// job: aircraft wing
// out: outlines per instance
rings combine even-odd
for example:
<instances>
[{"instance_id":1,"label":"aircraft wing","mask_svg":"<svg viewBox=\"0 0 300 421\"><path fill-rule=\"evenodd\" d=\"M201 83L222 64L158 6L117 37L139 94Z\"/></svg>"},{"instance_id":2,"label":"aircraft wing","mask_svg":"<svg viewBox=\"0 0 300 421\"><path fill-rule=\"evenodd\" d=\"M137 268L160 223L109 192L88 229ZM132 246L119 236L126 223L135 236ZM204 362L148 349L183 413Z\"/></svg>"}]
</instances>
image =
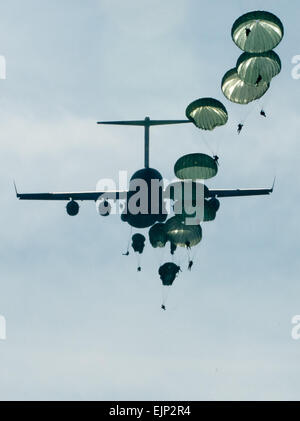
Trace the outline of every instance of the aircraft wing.
<instances>
[{"instance_id":1,"label":"aircraft wing","mask_svg":"<svg viewBox=\"0 0 300 421\"><path fill-rule=\"evenodd\" d=\"M275 177L271 188L260 188L254 189L256 188L244 189L209 189L208 197L234 197L249 196L264 195L268 195L272 193L273 192L276 179L276 177Z\"/></svg>"},{"instance_id":2,"label":"aircraft wing","mask_svg":"<svg viewBox=\"0 0 300 421\"><path fill-rule=\"evenodd\" d=\"M261 188L259 189L219 189L209 190L209 197L233 197L248 196L263 195L267 195L272 193L273 191L273 186L272 188L266 189Z\"/></svg>"},{"instance_id":3,"label":"aircraft wing","mask_svg":"<svg viewBox=\"0 0 300 421\"><path fill-rule=\"evenodd\" d=\"M17 189L15 184L15 189L17 198L21 200L74 200L81 201L88 200L97 201L103 194L106 199L115 199L113 200L126 199L128 191L92 191L70 192L63 192L41 193L18 193ZM267 195L273 193L275 179L271 188L245 189L209 189L207 197L239 197L244 196Z\"/></svg>"},{"instance_id":4,"label":"aircraft wing","mask_svg":"<svg viewBox=\"0 0 300 421\"><path fill-rule=\"evenodd\" d=\"M107 192L99 191L92 191L70 192L36 193L18 193L16 189L16 194L18 199L23 200L74 200L81 201L88 200L97 201L103 194L106 199L113 199L117 200L122 198L126 198L126 192L114 191L105 191Z\"/></svg>"}]
</instances>

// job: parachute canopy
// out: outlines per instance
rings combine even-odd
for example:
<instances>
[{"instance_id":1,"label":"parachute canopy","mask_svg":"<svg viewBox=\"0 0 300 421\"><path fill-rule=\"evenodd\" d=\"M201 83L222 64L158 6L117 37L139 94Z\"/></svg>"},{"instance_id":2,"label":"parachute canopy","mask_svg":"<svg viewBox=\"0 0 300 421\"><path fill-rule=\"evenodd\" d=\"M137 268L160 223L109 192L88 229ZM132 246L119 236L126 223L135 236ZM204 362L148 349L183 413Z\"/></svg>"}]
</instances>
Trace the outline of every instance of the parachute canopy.
<instances>
[{"instance_id":1,"label":"parachute canopy","mask_svg":"<svg viewBox=\"0 0 300 421\"><path fill-rule=\"evenodd\" d=\"M268 52L252 54L253 53L243 53L239 58L236 66L238 75L245 83L258 86L262 83L269 83L273 77L280 73L281 69L281 61L278 55L273 51L268 51Z\"/></svg>"},{"instance_id":2,"label":"parachute canopy","mask_svg":"<svg viewBox=\"0 0 300 421\"><path fill-rule=\"evenodd\" d=\"M186 225L182 217L180 216L175 216L166 221L165 226L166 231L168 239L176 246L185 247L192 247L196 245L201 242L202 236L202 230L200 225Z\"/></svg>"},{"instance_id":3,"label":"parachute canopy","mask_svg":"<svg viewBox=\"0 0 300 421\"><path fill-rule=\"evenodd\" d=\"M186 115L188 119L192 121L199 128L205 130L213 130L216 126L221 126L227 123L228 119L228 114L226 109L224 105L219 101L215 99L211 98L203 98L196 100L189 105L186 110Z\"/></svg>"},{"instance_id":4,"label":"parachute canopy","mask_svg":"<svg viewBox=\"0 0 300 421\"><path fill-rule=\"evenodd\" d=\"M145 239L144 235L137 233L132 236L132 247L136 253L142 254L145 246Z\"/></svg>"},{"instance_id":5,"label":"parachute canopy","mask_svg":"<svg viewBox=\"0 0 300 421\"><path fill-rule=\"evenodd\" d=\"M164 247L168 239L167 240L167 235L165 229L165 225L161 223L157 223L150 228L149 233L149 239L152 246L154 248L160 247L160 248Z\"/></svg>"},{"instance_id":6,"label":"parachute canopy","mask_svg":"<svg viewBox=\"0 0 300 421\"><path fill-rule=\"evenodd\" d=\"M261 53L272 50L279 44L283 37L284 33L284 28L282 22L272 13L264 11L252 11L254 12L249 12L243 15L236 20L233 25L231 34L233 40L238 47L244 51L252 53Z\"/></svg>"},{"instance_id":7,"label":"parachute canopy","mask_svg":"<svg viewBox=\"0 0 300 421\"><path fill-rule=\"evenodd\" d=\"M171 262L166 263L160 267L158 272L162 281L163 285L167 286L171 286L173 283L177 275L180 270L180 267L175 264Z\"/></svg>"},{"instance_id":8,"label":"parachute canopy","mask_svg":"<svg viewBox=\"0 0 300 421\"><path fill-rule=\"evenodd\" d=\"M226 73L223 78L221 87L224 94L226 98L232 102L240 104L247 104L252 101L258 99L263 96L268 89L269 88L269 84L261 81L257 86L250 85L244 82L239 76L235 67Z\"/></svg>"},{"instance_id":9,"label":"parachute canopy","mask_svg":"<svg viewBox=\"0 0 300 421\"><path fill-rule=\"evenodd\" d=\"M181 179L190 179L194 180L199 179L208 179L213 177L217 174L218 170L217 164L213 158L205 154L197 153L185 155L178 159L174 167L174 171L176 176Z\"/></svg>"}]
</instances>

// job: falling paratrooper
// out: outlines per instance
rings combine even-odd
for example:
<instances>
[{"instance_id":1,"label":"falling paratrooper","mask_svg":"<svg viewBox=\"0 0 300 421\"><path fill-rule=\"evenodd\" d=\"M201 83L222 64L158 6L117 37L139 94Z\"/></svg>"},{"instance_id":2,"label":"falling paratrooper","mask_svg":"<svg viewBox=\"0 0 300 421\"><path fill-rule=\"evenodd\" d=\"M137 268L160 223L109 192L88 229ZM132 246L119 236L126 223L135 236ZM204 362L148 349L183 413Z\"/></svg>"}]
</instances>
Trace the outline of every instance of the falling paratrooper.
<instances>
[{"instance_id":1,"label":"falling paratrooper","mask_svg":"<svg viewBox=\"0 0 300 421\"><path fill-rule=\"evenodd\" d=\"M132 236L132 247L135 253L140 254L140 256L143 252L145 247L145 240L146 242L145 236L139 233L137 233ZM141 270L140 261L139 261L137 270L140 272Z\"/></svg>"},{"instance_id":2,"label":"falling paratrooper","mask_svg":"<svg viewBox=\"0 0 300 421\"><path fill-rule=\"evenodd\" d=\"M160 267L158 271L163 287L170 287L173 283L178 274L181 270L180 266L179 266L172 262L168 262L160 266ZM165 301L167 299L163 298L163 303L161 307L164 310L166 310Z\"/></svg>"}]
</instances>

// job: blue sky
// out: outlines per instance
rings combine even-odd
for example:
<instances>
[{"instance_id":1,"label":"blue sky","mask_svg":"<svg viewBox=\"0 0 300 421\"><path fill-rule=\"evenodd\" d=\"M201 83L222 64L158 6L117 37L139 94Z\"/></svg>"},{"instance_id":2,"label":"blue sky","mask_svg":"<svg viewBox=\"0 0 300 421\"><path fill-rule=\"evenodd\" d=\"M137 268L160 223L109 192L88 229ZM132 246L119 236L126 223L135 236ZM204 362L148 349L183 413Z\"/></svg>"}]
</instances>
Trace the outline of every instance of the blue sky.
<instances>
[{"instance_id":1,"label":"blue sky","mask_svg":"<svg viewBox=\"0 0 300 421\"><path fill-rule=\"evenodd\" d=\"M300 53L296 2L251 1L251 10L262 9L275 13L285 25L285 37L276 50L282 60L283 68L263 100L254 106L241 107L227 102L220 89L221 77L234 65L241 52L231 40L230 31L235 19L249 10L249 1L207 2L193 0L63 1L12 0L3 2L0 19L0 53L7 58L7 80L0 80L1 174L1 245L0 313L7 319L7 341L0 341L0 399L168 400L298 399L300 383L299 360L300 342L291 339L291 317L300 313L299 250L299 122L298 115L300 82L291 78L292 57ZM21 191L93 190L100 178L117 177L119 170L127 170L130 174L143 166L143 134L141 128L98 127L96 120L156 118L184 118L185 108L192 100L210 95L223 101L229 112L229 124L205 136L208 143L219 144L220 167L218 175L207 184L217 188L268 187L277 175L275 193L270 197L223 199L216 221L203 225L203 238L192 273L181 273L170 293L167 312L160 312L161 286L157 271L160 257L148 246L143 257L143 271L138 275L134 255L126 258L121 255L128 241L128 228L116 215L105 219L96 214L94 203L83 203L76 219L66 216L64 203L17 202L11 181L15 178ZM193 152L209 153L200 132L190 125L156 128L152 129L150 163L169 179L173 178L173 165L182 154ZM236 124L248 114L241 136L236 135ZM267 119L259 117L260 106L266 107Z\"/></svg>"}]
</instances>

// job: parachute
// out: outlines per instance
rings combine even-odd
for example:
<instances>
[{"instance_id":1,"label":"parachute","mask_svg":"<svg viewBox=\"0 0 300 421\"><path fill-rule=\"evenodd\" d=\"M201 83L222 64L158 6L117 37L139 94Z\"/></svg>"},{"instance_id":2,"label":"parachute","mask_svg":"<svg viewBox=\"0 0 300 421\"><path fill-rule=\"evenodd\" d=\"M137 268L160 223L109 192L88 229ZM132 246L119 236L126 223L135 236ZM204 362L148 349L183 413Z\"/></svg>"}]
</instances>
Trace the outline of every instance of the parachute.
<instances>
[{"instance_id":1,"label":"parachute","mask_svg":"<svg viewBox=\"0 0 300 421\"><path fill-rule=\"evenodd\" d=\"M233 41L244 52L239 58L236 64L236 68L229 70L224 76L222 80L221 88L224 95L229 101L239 104L247 104L260 98L268 91L272 78L279 74L281 70L281 61L279 57L273 50L280 42L284 35L284 29L280 19L270 12L262 11L253 11L245 14L238 18L233 24L231 33ZM239 135L243 127L245 119L242 119L237 131ZM267 117L263 107L259 115Z\"/></svg>"},{"instance_id":2,"label":"parachute","mask_svg":"<svg viewBox=\"0 0 300 421\"><path fill-rule=\"evenodd\" d=\"M165 229L165 225L161 223L157 223L150 228L149 233L149 239L152 246L154 248L160 247L160 248L164 247L167 241L167 235Z\"/></svg>"},{"instance_id":3,"label":"parachute","mask_svg":"<svg viewBox=\"0 0 300 421\"><path fill-rule=\"evenodd\" d=\"M284 28L279 18L278 18L272 13L264 11L253 11L245 14L240 17L234 22L231 33L233 40L237 46L245 52L254 53L262 53L274 49L281 41L284 35Z\"/></svg>"},{"instance_id":4,"label":"parachute","mask_svg":"<svg viewBox=\"0 0 300 421\"><path fill-rule=\"evenodd\" d=\"M161 279L164 286L171 286L180 270L180 267L176 265L177 264L170 262L168 262L161 266L160 267L158 272L159 274Z\"/></svg>"},{"instance_id":5,"label":"parachute","mask_svg":"<svg viewBox=\"0 0 300 421\"><path fill-rule=\"evenodd\" d=\"M281 61L278 55L273 51L267 51L269 52L259 53L254 54L252 53L243 53L239 58L236 65L238 75L244 82L248 84L257 86L263 83L270 83L273 77L280 73L281 69Z\"/></svg>"},{"instance_id":6,"label":"parachute","mask_svg":"<svg viewBox=\"0 0 300 421\"><path fill-rule=\"evenodd\" d=\"M185 155L178 159L174 167L174 171L176 176L181 179L189 179L193 180L200 179L208 179L214 177L218 171L218 167L216 162L213 158L208 155L199 153Z\"/></svg>"},{"instance_id":7,"label":"parachute","mask_svg":"<svg viewBox=\"0 0 300 421\"><path fill-rule=\"evenodd\" d=\"M227 123L228 119L228 114L226 109L224 105L219 101L215 99L211 98L203 98L196 100L189 105L186 110L186 114L187 118L193 122L198 128L205 130L213 130L216 126L221 126Z\"/></svg>"},{"instance_id":8,"label":"parachute","mask_svg":"<svg viewBox=\"0 0 300 421\"><path fill-rule=\"evenodd\" d=\"M137 253L142 254L145 246L145 239L144 235L137 233L132 236L132 246L133 250Z\"/></svg>"},{"instance_id":9,"label":"parachute","mask_svg":"<svg viewBox=\"0 0 300 421\"><path fill-rule=\"evenodd\" d=\"M224 76L222 80L221 88L226 98L232 102L240 104L247 104L252 101L256 100L262 97L269 88L269 83L262 82L257 86L250 85L244 82L239 76L235 67L227 72Z\"/></svg>"},{"instance_id":10,"label":"parachute","mask_svg":"<svg viewBox=\"0 0 300 421\"><path fill-rule=\"evenodd\" d=\"M189 248L197 245L201 241L202 237L202 230L200 225L186 225L183 220L181 216L174 216L166 221L165 225L167 236L170 242L176 246L185 247Z\"/></svg>"}]
</instances>

